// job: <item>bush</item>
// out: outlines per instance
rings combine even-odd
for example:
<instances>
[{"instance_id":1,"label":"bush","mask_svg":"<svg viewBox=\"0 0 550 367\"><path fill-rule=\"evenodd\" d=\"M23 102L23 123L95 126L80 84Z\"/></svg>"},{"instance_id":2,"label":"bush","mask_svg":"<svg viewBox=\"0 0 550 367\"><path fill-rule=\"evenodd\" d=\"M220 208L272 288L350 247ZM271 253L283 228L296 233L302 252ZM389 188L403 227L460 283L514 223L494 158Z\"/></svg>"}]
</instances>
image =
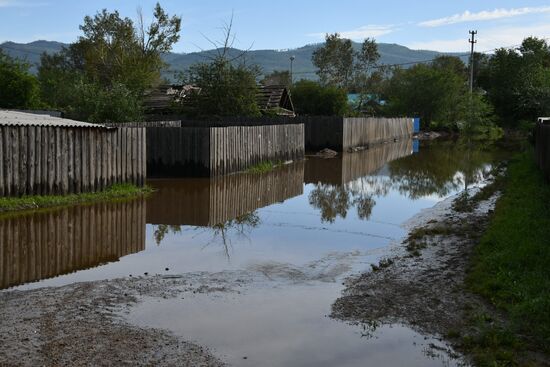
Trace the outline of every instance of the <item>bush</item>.
<instances>
[{"instance_id":1,"label":"bush","mask_svg":"<svg viewBox=\"0 0 550 367\"><path fill-rule=\"evenodd\" d=\"M31 109L40 107L39 90L38 80L28 72L28 65L17 61L6 55L0 51L0 108Z\"/></svg>"},{"instance_id":2,"label":"bush","mask_svg":"<svg viewBox=\"0 0 550 367\"><path fill-rule=\"evenodd\" d=\"M340 88L329 86L325 87L316 82L307 80L301 80L295 84L292 90L292 96L295 109L298 114L305 115L330 116L343 116L347 113L349 108L348 103L347 94L345 90Z\"/></svg>"}]
</instances>

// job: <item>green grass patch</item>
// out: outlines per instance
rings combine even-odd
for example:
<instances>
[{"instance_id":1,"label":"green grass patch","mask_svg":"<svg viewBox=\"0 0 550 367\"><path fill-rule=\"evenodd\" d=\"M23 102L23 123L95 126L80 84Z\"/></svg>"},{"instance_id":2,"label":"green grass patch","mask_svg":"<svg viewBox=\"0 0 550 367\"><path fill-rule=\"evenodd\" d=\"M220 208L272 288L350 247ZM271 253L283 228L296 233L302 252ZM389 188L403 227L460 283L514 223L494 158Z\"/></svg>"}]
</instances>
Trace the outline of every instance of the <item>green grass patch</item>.
<instances>
[{"instance_id":1,"label":"green grass patch","mask_svg":"<svg viewBox=\"0 0 550 367\"><path fill-rule=\"evenodd\" d=\"M277 162L269 161L264 161L259 163L248 168L246 172L251 173L257 174L269 172L276 168L277 167L282 165L284 163L281 161L275 161Z\"/></svg>"},{"instance_id":2,"label":"green grass patch","mask_svg":"<svg viewBox=\"0 0 550 367\"><path fill-rule=\"evenodd\" d=\"M33 196L13 197L4 197L0 198L0 213L4 213L18 211L24 211L78 204L121 199L126 199L149 193L153 190L147 186L142 188L129 184L115 184L103 191L92 193L85 193L65 195L49 195L43 196L37 195Z\"/></svg>"},{"instance_id":3,"label":"green grass patch","mask_svg":"<svg viewBox=\"0 0 550 367\"><path fill-rule=\"evenodd\" d=\"M471 290L483 296L498 308L504 310L510 319L510 330L504 330L487 327L480 333L479 340L470 341L479 349L485 345L487 362L502 365L499 361L506 360L510 361L510 352L518 346L518 338L529 344L530 348L550 354L550 186L535 165L532 150L518 155L510 161L507 174L503 179L503 194L497 204L487 232L483 235L472 259L472 265L466 283Z\"/></svg>"}]
</instances>

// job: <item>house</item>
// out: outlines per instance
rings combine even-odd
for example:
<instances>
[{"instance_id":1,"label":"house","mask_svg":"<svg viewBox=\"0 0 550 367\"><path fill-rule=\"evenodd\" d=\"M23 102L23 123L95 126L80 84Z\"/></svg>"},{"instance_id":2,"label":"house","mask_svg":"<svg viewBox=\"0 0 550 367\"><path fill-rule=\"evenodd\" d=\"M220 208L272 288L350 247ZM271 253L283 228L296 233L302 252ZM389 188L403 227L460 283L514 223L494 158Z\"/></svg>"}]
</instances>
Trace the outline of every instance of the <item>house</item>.
<instances>
[{"instance_id":1,"label":"house","mask_svg":"<svg viewBox=\"0 0 550 367\"><path fill-rule=\"evenodd\" d=\"M145 94L143 105L146 114L151 115L168 115L174 113L173 107L175 103L185 102L190 94L200 92L201 88L191 85L161 85ZM293 117L295 116L294 108L289 90L286 86L278 85L263 86L259 84L256 95L256 101L263 114Z\"/></svg>"},{"instance_id":2,"label":"house","mask_svg":"<svg viewBox=\"0 0 550 367\"><path fill-rule=\"evenodd\" d=\"M263 114L272 114L280 116L295 117L294 107L292 101L289 89L285 86L281 85L268 85L264 86L259 86L256 96L257 103Z\"/></svg>"}]
</instances>

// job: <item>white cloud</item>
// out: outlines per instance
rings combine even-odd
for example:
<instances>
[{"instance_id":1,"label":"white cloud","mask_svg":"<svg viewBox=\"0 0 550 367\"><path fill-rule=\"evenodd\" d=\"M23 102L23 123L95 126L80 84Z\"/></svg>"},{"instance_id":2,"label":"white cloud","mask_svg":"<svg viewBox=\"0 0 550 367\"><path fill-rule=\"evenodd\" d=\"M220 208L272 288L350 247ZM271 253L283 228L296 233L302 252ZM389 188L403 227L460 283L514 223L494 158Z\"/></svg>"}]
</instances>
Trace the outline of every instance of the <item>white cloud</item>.
<instances>
[{"instance_id":1,"label":"white cloud","mask_svg":"<svg viewBox=\"0 0 550 367\"><path fill-rule=\"evenodd\" d=\"M391 33L395 31L395 27L392 25L365 25L357 28L353 30L337 32L342 36L340 37L358 41L369 37L371 38L375 38ZM312 33L307 35L310 37L314 37L320 39L324 39L326 33L331 33L327 32L325 33Z\"/></svg>"},{"instance_id":2,"label":"white cloud","mask_svg":"<svg viewBox=\"0 0 550 367\"><path fill-rule=\"evenodd\" d=\"M506 9L503 8L490 11L482 11L473 13L468 10L461 14L455 14L451 16L421 22L417 25L424 27L435 27L465 22L494 20L497 19L514 17L524 15L546 13L550 12L550 6L543 6L539 7L529 7Z\"/></svg>"},{"instance_id":3,"label":"white cloud","mask_svg":"<svg viewBox=\"0 0 550 367\"><path fill-rule=\"evenodd\" d=\"M475 46L477 51L484 52L503 47L507 47L520 44L526 37L533 36L540 38L550 38L550 23L543 23L522 27L500 27L488 29L480 29L477 35L478 42ZM409 48L418 49L433 50L443 52L465 52L469 51L470 45L467 41L467 36L459 39L437 40L422 42L414 42L407 45Z\"/></svg>"}]
</instances>

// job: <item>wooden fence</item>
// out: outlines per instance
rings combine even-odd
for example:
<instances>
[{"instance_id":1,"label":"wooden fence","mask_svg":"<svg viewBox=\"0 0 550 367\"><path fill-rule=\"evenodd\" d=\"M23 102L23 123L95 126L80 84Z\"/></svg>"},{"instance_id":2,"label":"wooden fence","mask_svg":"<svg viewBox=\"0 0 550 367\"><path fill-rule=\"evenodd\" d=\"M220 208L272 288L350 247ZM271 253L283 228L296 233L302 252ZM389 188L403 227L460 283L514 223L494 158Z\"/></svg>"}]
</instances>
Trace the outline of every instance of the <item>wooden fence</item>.
<instances>
[{"instance_id":1,"label":"wooden fence","mask_svg":"<svg viewBox=\"0 0 550 367\"><path fill-rule=\"evenodd\" d=\"M308 117L304 118L300 118L305 124L305 147L307 151L318 151L325 148L329 148L338 151L346 151L356 147L362 147L412 136L414 131L414 120L411 118L370 118L372 117L358 118L326 117Z\"/></svg>"},{"instance_id":2,"label":"wooden fence","mask_svg":"<svg viewBox=\"0 0 550 367\"><path fill-rule=\"evenodd\" d=\"M0 196L64 194L99 191L115 183L132 183L139 186L143 185L146 174L145 153L145 129L132 129L128 128L112 129L45 126L5 126L0 126Z\"/></svg>"},{"instance_id":3,"label":"wooden fence","mask_svg":"<svg viewBox=\"0 0 550 367\"><path fill-rule=\"evenodd\" d=\"M91 205L70 207L50 212L44 212L11 218L0 219L0 289L53 277L101 265L107 262L117 261L120 257L145 250L145 199L133 200L135 201L116 203L102 203Z\"/></svg>"},{"instance_id":4,"label":"wooden fence","mask_svg":"<svg viewBox=\"0 0 550 367\"><path fill-rule=\"evenodd\" d=\"M180 180L152 180L148 183L157 190L149 199L147 203L147 222L154 224L210 226L226 222L266 206L303 194L304 162L296 162L262 174L242 173L209 179L203 178Z\"/></svg>"},{"instance_id":5,"label":"wooden fence","mask_svg":"<svg viewBox=\"0 0 550 367\"><path fill-rule=\"evenodd\" d=\"M300 124L283 124L279 125L245 126L211 127L147 127L147 169L150 177L218 176L241 171L261 162L269 160L276 161L299 160L304 158L304 126Z\"/></svg>"},{"instance_id":6,"label":"wooden fence","mask_svg":"<svg viewBox=\"0 0 550 367\"><path fill-rule=\"evenodd\" d=\"M410 139L404 139L396 142L385 144L377 144L366 150L352 153L344 153L340 156L328 160L320 158L314 158L308 159L305 169L305 182L315 184L320 183L339 186L344 185L366 175L373 173L391 161L408 156L413 154L413 141Z\"/></svg>"},{"instance_id":7,"label":"wooden fence","mask_svg":"<svg viewBox=\"0 0 550 367\"><path fill-rule=\"evenodd\" d=\"M540 118L537 123L534 134L535 138L535 155L537 164L544 173L548 181L550 182L550 118Z\"/></svg>"}]
</instances>

